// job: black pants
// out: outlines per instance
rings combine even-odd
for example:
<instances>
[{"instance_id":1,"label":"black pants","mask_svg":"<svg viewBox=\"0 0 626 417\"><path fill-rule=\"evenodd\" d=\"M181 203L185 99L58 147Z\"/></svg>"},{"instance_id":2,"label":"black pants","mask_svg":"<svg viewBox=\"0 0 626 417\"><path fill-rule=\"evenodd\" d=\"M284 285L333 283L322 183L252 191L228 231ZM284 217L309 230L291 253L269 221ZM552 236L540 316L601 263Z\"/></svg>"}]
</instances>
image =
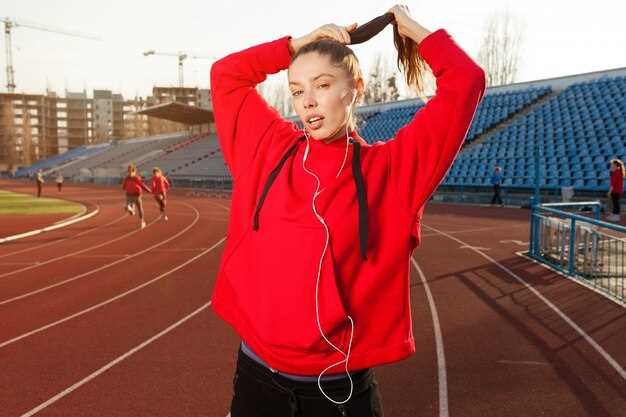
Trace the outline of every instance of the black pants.
<instances>
[{"instance_id":1,"label":"black pants","mask_svg":"<svg viewBox=\"0 0 626 417\"><path fill-rule=\"evenodd\" d=\"M43 182L37 181L37 197L40 197L42 193Z\"/></svg>"},{"instance_id":2,"label":"black pants","mask_svg":"<svg viewBox=\"0 0 626 417\"><path fill-rule=\"evenodd\" d=\"M57 183L58 191L61 192L62 188L63 183L62 185L62 183Z\"/></svg>"},{"instance_id":3,"label":"black pants","mask_svg":"<svg viewBox=\"0 0 626 417\"><path fill-rule=\"evenodd\" d=\"M382 402L373 370L369 369L352 374L354 389L351 399L343 405L336 405L324 397L317 386L317 381L309 382L294 381L273 373L244 354L240 349L233 383L234 387L234 395L231 405L231 417L384 417ZM344 379L322 382L322 387L327 395L336 401L344 401L349 395L350 383L347 377Z\"/></svg>"},{"instance_id":4,"label":"black pants","mask_svg":"<svg viewBox=\"0 0 626 417\"><path fill-rule=\"evenodd\" d=\"M621 195L618 193L611 193L612 204L613 208L613 214L620 214L620 199Z\"/></svg>"},{"instance_id":5,"label":"black pants","mask_svg":"<svg viewBox=\"0 0 626 417\"><path fill-rule=\"evenodd\" d=\"M501 187L499 184L495 184L493 187L494 191L494 194L492 198L491 205L496 204L497 201L501 206L503 203L500 194Z\"/></svg>"}]
</instances>

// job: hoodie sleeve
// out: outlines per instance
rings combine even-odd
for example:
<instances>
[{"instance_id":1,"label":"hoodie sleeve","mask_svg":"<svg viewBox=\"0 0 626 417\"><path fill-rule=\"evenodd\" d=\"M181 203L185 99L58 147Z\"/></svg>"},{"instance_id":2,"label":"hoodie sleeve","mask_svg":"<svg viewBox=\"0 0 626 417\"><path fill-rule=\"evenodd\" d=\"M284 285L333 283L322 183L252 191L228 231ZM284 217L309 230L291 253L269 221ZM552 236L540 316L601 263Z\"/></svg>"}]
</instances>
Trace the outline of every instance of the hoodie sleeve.
<instances>
[{"instance_id":1,"label":"hoodie sleeve","mask_svg":"<svg viewBox=\"0 0 626 417\"><path fill-rule=\"evenodd\" d=\"M400 201L411 214L417 216L424 204L437 187L449 169L464 140L478 105L483 97L485 86L485 78L484 71L462 50L445 30L441 29L432 33L420 42L418 47L421 55L430 67L437 83L436 93L421 110L417 112L413 120L401 129L393 140L388 142L390 158L390 174L395 193L399 197Z\"/></svg>"},{"instance_id":2,"label":"hoodie sleeve","mask_svg":"<svg viewBox=\"0 0 626 417\"><path fill-rule=\"evenodd\" d=\"M249 164L261 140L270 137L273 132L284 129L294 131L294 125L280 117L276 110L269 106L256 89L257 85L265 80L268 74L274 74L288 68L291 58L289 47L289 36L278 40L262 44L227 56L216 62L211 69L211 90L214 114L217 132L224 157L233 177L237 177L241 168Z\"/></svg>"},{"instance_id":3,"label":"hoodie sleeve","mask_svg":"<svg viewBox=\"0 0 626 417\"><path fill-rule=\"evenodd\" d=\"M141 178L137 177L135 177L136 179L136 183L145 191L149 193L152 193L152 190L145 184Z\"/></svg>"}]
</instances>

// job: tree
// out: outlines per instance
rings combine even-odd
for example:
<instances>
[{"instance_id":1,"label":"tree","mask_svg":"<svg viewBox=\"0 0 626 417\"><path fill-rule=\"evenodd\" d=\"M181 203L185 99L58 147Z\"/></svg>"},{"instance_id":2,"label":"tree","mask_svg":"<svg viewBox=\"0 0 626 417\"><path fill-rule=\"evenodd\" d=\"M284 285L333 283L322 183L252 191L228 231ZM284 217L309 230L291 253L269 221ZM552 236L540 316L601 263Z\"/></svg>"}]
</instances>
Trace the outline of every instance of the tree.
<instances>
[{"instance_id":1,"label":"tree","mask_svg":"<svg viewBox=\"0 0 626 417\"><path fill-rule=\"evenodd\" d=\"M275 79L269 80L269 79L257 86L257 90L261 96L263 96L267 103L275 109L281 116L285 117L289 116L293 113L292 111L290 94L286 86L286 79Z\"/></svg>"},{"instance_id":2,"label":"tree","mask_svg":"<svg viewBox=\"0 0 626 417\"><path fill-rule=\"evenodd\" d=\"M384 59L381 53L378 53L375 58L367 80L364 95L364 103L367 104L379 103L398 100L400 96L399 90L397 84L398 72L389 65L388 61Z\"/></svg>"},{"instance_id":3,"label":"tree","mask_svg":"<svg viewBox=\"0 0 626 417\"><path fill-rule=\"evenodd\" d=\"M399 75L395 72L389 76L386 80L386 86L385 90L386 94L386 101L394 101L398 100L399 96L399 91L397 85L397 75Z\"/></svg>"},{"instance_id":4,"label":"tree","mask_svg":"<svg viewBox=\"0 0 626 417\"><path fill-rule=\"evenodd\" d=\"M478 54L477 61L485 71L487 80L487 86L491 86L509 84L515 82L520 64L520 54L523 36L523 25L518 19L511 15L508 9L503 12L497 12L490 15L486 22Z\"/></svg>"},{"instance_id":5,"label":"tree","mask_svg":"<svg viewBox=\"0 0 626 417\"><path fill-rule=\"evenodd\" d=\"M290 96L287 88L284 82L275 82L272 86L272 98L271 102L274 107L281 115L285 117L290 115L291 111L291 107Z\"/></svg>"},{"instance_id":6,"label":"tree","mask_svg":"<svg viewBox=\"0 0 626 417\"><path fill-rule=\"evenodd\" d=\"M28 107L23 109L21 135L22 150L23 154L22 159L23 164L29 166L37 160L37 152L33 143L31 118Z\"/></svg>"},{"instance_id":7,"label":"tree","mask_svg":"<svg viewBox=\"0 0 626 417\"><path fill-rule=\"evenodd\" d=\"M0 133L0 146L4 146L4 154L6 157L6 161L9 169L12 169L23 164L19 157L17 149L17 145L15 123L15 111L13 103L9 98L4 102L4 106L0 107L3 110L2 115L2 120L4 127Z\"/></svg>"}]
</instances>

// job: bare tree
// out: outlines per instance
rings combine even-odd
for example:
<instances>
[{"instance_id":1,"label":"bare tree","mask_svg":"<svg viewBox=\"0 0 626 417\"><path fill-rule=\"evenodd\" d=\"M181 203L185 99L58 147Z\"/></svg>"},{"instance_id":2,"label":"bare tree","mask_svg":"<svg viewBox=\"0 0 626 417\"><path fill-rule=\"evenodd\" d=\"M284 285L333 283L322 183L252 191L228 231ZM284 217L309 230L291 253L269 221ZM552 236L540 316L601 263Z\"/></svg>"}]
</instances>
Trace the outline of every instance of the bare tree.
<instances>
[{"instance_id":1,"label":"bare tree","mask_svg":"<svg viewBox=\"0 0 626 417\"><path fill-rule=\"evenodd\" d=\"M21 135L21 139L23 155L23 159L22 161L24 164L29 166L37 160L37 153L33 142L32 131L31 116L28 109L23 109Z\"/></svg>"},{"instance_id":2,"label":"bare tree","mask_svg":"<svg viewBox=\"0 0 626 417\"><path fill-rule=\"evenodd\" d=\"M262 83L257 85L257 90L261 96L265 99L267 103L275 109L281 116L286 117L293 114L291 103L291 98L290 93L286 85L286 79L274 78L273 79L269 79Z\"/></svg>"},{"instance_id":3,"label":"bare tree","mask_svg":"<svg viewBox=\"0 0 626 417\"><path fill-rule=\"evenodd\" d=\"M515 82L520 64L520 54L523 37L523 25L520 20L516 18L507 9L502 12L497 12L490 15L486 22L477 58L478 62L486 72L487 85L490 86L509 84Z\"/></svg>"},{"instance_id":4,"label":"bare tree","mask_svg":"<svg viewBox=\"0 0 626 417\"><path fill-rule=\"evenodd\" d=\"M367 80L364 95L364 104L379 103L398 100L400 96L398 85L398 71L390 65L388 61L383 57L382 53L378 53L375 58Z\"/></svg>"},{"instance_id":5,"label":"bare tree","mask_svg":"<svg viewBox=\"0 0 626 417\"><path fill-rule=\"evenodd\" d=\"M21 162L17 150L17 144L15 128L15 111L13 103L11 100L6 100L1 108L3 110L2 119L5 128L0 133L0 143L4 148L8 167L11 169L21 165Z\"/></svg>"},{"instance_id":6,"label":"bare tree","mask_svg":"<svg viewBox=\"0 0 626 417\"><path fill-rule=\"evenodd\" d=\"M365 88L363 100L365 104L379 103L382 102L382 79L384 76L384 67L382 63L382 56L379 52L376 57L373 64L368 77Z\"/></svg>"},{"instance_id":7,"label":"bare tree","mask_svg":"<svg viewBox=\"0 0 626 417\"><path fill-rule=\"evenodd\" d=\"M397 77L399 73L395 72L390 75L386 78L385 92L385 97L386 101L394 101L398 100L399 96L400 96L399 91L397 84Z\"/></svg>"},{"instance_id":8,"label":"bare tree","mask_svg":"<svg viewBox=\"0 0 626 417\"><path fill-rule=\"evenodd\" d=\"M272 106L284 117L289 116L291 112L291 105L289 92L284 82L274 82L271 87Z\"/></svg>"}]
</instances>

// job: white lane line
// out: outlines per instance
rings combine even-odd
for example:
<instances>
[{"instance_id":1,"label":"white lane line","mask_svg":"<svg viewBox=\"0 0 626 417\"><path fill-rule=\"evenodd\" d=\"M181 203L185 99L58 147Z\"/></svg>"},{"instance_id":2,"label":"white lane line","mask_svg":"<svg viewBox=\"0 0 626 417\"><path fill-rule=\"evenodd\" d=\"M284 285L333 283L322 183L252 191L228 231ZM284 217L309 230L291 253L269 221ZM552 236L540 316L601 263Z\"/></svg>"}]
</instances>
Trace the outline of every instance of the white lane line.
<instances>
[{"instance_id":1,"label":"white lane line","mask_svg":"<svg viewBox=\"0 0 626 417\"><path fill-rule=\"evenodd\" d=\"M441 417L449 417L448 397L447 378L445 352L440 323L435 302L424 274L415 259L411 255L411 262L418 273L423 284L427 297L432 317L435 336L438 369L439 415Z\"/></svg>"},{"instance_id":2,"label":"white lane line","mask_svg":"<svg viewBox=\"0 0 626 417\"><path fill-rule=\"evenodd\" d=\"M198 248L190 248L170 249L158 249L153 252L161 252L165 253L170 252L190 252L202 250L207 249L205 248L202 247Z\"/></svg>"},{"instance_id":3,"label":"white lane line","mask_svg":"<svg viewBox=\"0 0 626 417\"><path fill-rule=\"evenodd\" d=\"M611 356L590 336L586 332L564 313L537 290L508 268L497 261L488 255L474 248L469 248L486 259L514 278L529 290L543 302L571 327L597 351L614 369L625 381L626 379L626 372L622 366ZM432 227L423 224L424 227L441 234L457 242L462 245L469 245L457 238Z\"/></svg>"},{"instance_id":4,"label":"white lane line","mask_svg":"<svg viewBox=\"0 0 626 417\"><path fill-rule=\"evenodd\" d=\"M499 226L486 227L480 228L471 229L467 229L452 231L448 231L444 233L452 234L459 234L479 232L486 231L491 231L506 228L507 230L511 228L522 226L520 225L513 225L511 226L505 226L507 227ZM440 234L434 233L427 233L420 235L423 237L428 237L437 236Z\"/></svg>"},{"instance_id":5,"label":"white lane line","mask_svg":"<svg viewBox=\"0 0 626 417\"><path fill-rule=\"evenodd\" d=\"M230 208L227 206L221 204L221 203L214 202L212 203L223 208L227 211L230 212Z\"/></svg>"},{"instance_id":6,"label":"white lane line","mask_svg":"<svg viewBox=\"0 0 626 417\"><path fill-rule=\"evenodd\" d=\"M500 227L482 227L484 228L466 229L452 231L448 231L448 233L455 234L471 233L483 231L487 231L497 229ZM438 234L434 233L432 234L423 234L422 237L436 236Z\"/></svg>"},{"instance_id":7,"label":"white lane line","mask_svg":"<svg viewBox=\"0 0 626 417\"><path fill-rule=\"evenodd\" d=\"M546 362L532 361L524 361L504 360L499 360L498 363L506 364L519 365L543 366L550 366L552 365Z\"/></svg>"},{"instance_id":8,"label":"white lane line","mask_svg":"<svg viewBox=\"0 0 626 417\"><path fill-rule=\"evenodd\" d=\"M169 238L142 250L131 255L127 255L117 260L99 267L59 282L18 296L0 301L0 306L26 298L31 296L66 284L92 274L103 270L140 255L160 246L174 239L183 234L198 222L199 218L199 213L194 207L190 206L195 212L197 217L188 226L174 235L170 236Z\"/></svg>"},{"instance_id":9,"label":"white lane line","mask_svg":"<svg viewBox=\"0 0 626 417\"><path fill-rule=\"evenodd\" d=\"M159 333L141 343L130 350L84 378L27 412L21 415L21 417L30 417L51 405L87 383L105 372L150 344L160 338L167 334L187 321L200 313L210 306L211 300L191 313L165 329Z\"/></svg>"},{"instance_id":10,"label":"white lane line","mask_svg":"<svg viewBox=\"0 0 626 417\"><path fill-rule=\"evenodd\" d=\"M11 339L4 342L0 343L0 348L2 348L53 327L88 313L129 295L155 282L160 280L193 262L207 253L211 251L220 245L225 241L226 236L211 247L199 254L193 257L176 267L156 277L151 280L109 299L88 308L39 328Z\"/></svg>"},{"instance_id":11,"label":"white lane line","mask_svg":"<svg viewBox=\"0 0 626 417\"><path fill-rule=\"evenodd\" d=\"M529 242L527 242L519 240L501 240L500 243L513 243L520 246L528 246Z\"/></svg>"},{"instance_id":12,"label":"white lane line","mask_svg":"<svg viewBox=\"0 0 626 417\"><path fill-rule=\"evenodd\" d=\"M626 301L621 301L614 297L609 296L607 293L587 282L583 280L576 279L553 267L545 263L541 262L529 257L526 251L519 251L514 253L518 256L538 266L551 271L567 279L571 282L575 284L586 288L592 291L615 304L621 307L626 307Z\"/></svg>"},{"instance_id":13,"label":"white lane line","mask_svg":"<svg viewBox=\"0 0 626 417\"><path fill-rule=\"evenodd\" d=\"M2 238L0 238L0 244L24 238L41 234L45 232L54 230L68 226L72 224L80 222L88 219L98 214L100 209L96 204L96 209L93 211L81 217L70 220L65 220L61 221L49 226L23 233Z\"/></svg>"},{"instance_id":14,"label":"white lane line","mask_svg":"<svg viewBox=\"0 0 626 417\"><path fill-rule=\"evenodd\" d=\"M38 265L24 268L12 271L4 274L0 274L0 278L12 275L44 265L63 259L86 252L102 247L144 230L137 227L132 231L113 239L94 246L89 247L84 249L67 254L57 257L40 262ZM156 219L148 223L147 224L146 229L158 221L159 221L157 217Z\"/></svg>"},{"instance_id":15,"label":"white lane line","mask_svg":"<svg viewBox=\"0 0 626 417\"><path fill-rule=\"evenodd\" d=\"M490 250L490 248L481 247L477 246L464 245L460 246L460 249L467 249L478 250L482 250L487 251L485 250Z\"/></svg>"},{"instance_id":16,"label":"white lane line","mask_svg":"<svg viewBox=\"0 0 626 417\"><path fill-rule=\"evenodd\" d=\"M0 258L2 258L13 255L30 251L55 244L59 243L76 238L89 233L100 228L103 228L114 224L118 222L127 217L127 215L124 215L104 225L100 225L89 229L75 235L63 238L39 245L12 252L6 254L0 255Z\"/></svg>"},{"instance_id":17,"label":"white lane line","mask_svg":"<svg viewBox=\"0 0 626 417\"><path fill-rule=\"evenodd\" d=\"M65 219L55 222L55 224L62 223L66 221L69 221L81 216L85 213L87 212L87 207L83 204L80 203L76 201L73 202L79 204L82 206L82 207L81 211L66 219Z\"/></svg>"}]
</instances>

